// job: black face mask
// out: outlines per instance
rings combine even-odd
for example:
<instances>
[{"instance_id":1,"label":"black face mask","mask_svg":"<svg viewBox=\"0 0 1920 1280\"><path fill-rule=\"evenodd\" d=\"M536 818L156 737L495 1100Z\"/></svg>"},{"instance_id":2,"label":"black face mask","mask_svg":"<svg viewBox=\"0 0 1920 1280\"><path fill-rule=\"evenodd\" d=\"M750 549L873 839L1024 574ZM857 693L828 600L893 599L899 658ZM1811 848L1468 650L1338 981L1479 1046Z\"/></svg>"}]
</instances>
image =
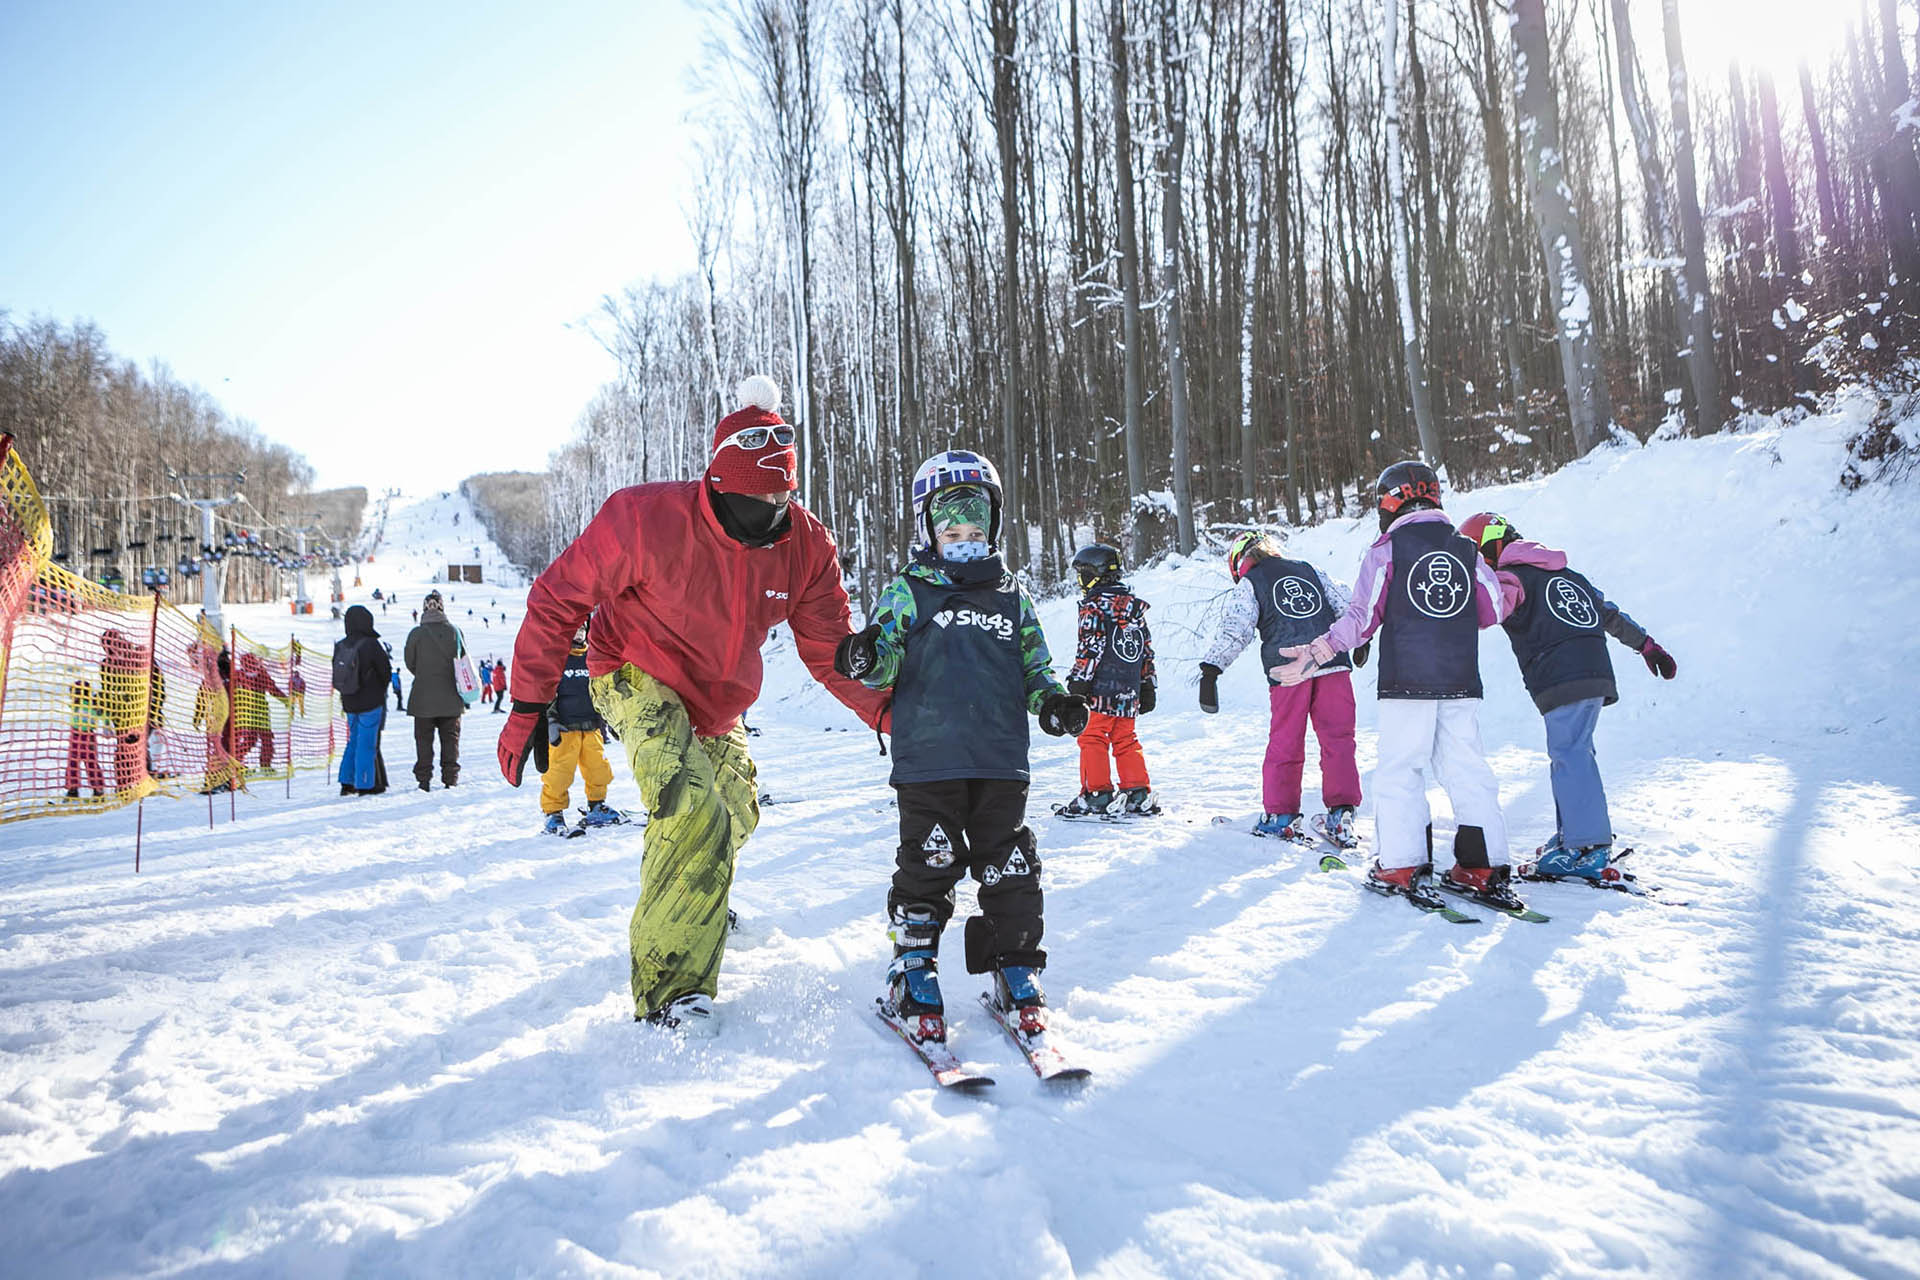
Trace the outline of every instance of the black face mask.
<instances>
[{"instance_id":1,"label":"black face mask","mask_svg":"<svg viewBox=\"0 0 1920 1280\"><path fill-rule=\"evenodd\" d=\"M785 503L778 505L749 496L710 489L716 516L725 532L737 541L750 545L766 542L779 533L789 516Z\"/></svg>"}]
</instances>

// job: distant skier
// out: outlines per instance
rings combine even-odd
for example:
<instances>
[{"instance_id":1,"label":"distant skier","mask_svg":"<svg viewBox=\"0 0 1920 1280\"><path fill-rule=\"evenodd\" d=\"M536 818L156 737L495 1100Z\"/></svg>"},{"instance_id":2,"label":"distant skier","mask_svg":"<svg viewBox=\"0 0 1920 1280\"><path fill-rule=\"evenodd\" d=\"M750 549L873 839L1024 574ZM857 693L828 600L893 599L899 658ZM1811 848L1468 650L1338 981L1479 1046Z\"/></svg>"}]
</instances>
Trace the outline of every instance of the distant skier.
<instances>
[{"instance_id":1,"label":"distant skier","mask_svg":"<svg viewBox=\"0 0 1920 1280\"><path fill-rule=\"evenodd\" d=\"M569 638L590 614L594 617L587 657L593 703L624 744L650 818L644 834L644 874L630 929L632 990L637 1018L687 1032L709 1028L727 931L727 904L737 852L758 824L756 775L739 717L761 691L761 646L774 626L788 622L800 657L817 679L872 726L884 724L885 697L833 673L834 646L849 632L848 605L829 532L790 496L797 486L794 432L775 412L781 395L770 379L756 375L740 384L738 410L717 422L704 479L639 485L616 491L575 541L533 582L512 658L512 712L499 737L498 756L505 779L518 786L529 757L539 766L547 751L547 709L556 694Z\"/></svg>"},{"instance_id":2,"label":"distant skier","mask_svg":"<svg viewBox=\"0 0 1920 1280\"><path fill-rule=\"evenodd\" d=\"M1619 700L1605 639L1608 634L1642 656L1650 672L1669 681L1677 674L1677 663L1630 617L1605 598L1585 576L1569 567L1566 553L1525 539L1504 516L1480 512L1462 523L1461 533L1476 542L1486 563L1496 569L1508 612L1503 622L1528 691L1544 718L1556 819L1556 832L1536 853L1528 873L1558 877L1605 878L1614 836L1593 740L1601 708Z\"/></svg>"},{"instance_id":3,"label":"distant skier","mask_svg":"<svg viewBox=\"0 0 1920 1280\"><path fill-rule=\"evenodd\" d=\"M465 652L463 636L446 618L440 592L431 590L423 601L425 620L408 634L404 650L405 665L414 678L407 710L413 719L416 754L414 773L420 791L431 790L437 737L440 774L444 787L456 787L459 774L459 738L466 705L456 687L454 669L457 659Z\"/></svg>"},{"instance_id":4,"label":"distant skier","mask_svg":"<svg viewBox=\"0 0 1920 1280\"><path fill-rule=\"evenodd\" d=\"M614 775L602 749L606 724L594 706L589 687L587 652L590 624L583 622L576 630L568 650L553 703L548 707L548 762L542 771L541 808L545 816L544 833L563 836L570 832L565 816L569 801L569 790L577 767L589 803L580 824L585 828L618 824L622 816L604 802Z\"/></svg>"},{"instance_id":5,"label":"distant skier","mask_svg":"<svg viewBox=\"0 0 1920 1280\"><path fill-rule=\"evenodd\" d=\"M1371 642L1363 642L1314 669L1311 679L1299 684L1284 685L1275 677L1284 648L1312 640L1333 624L1352 599L1346 588L1309 563L1284 557L1279 543L1269 533L1251 532L1238 535L1227 551L1228 569L1235 582L1212 647L1201 661L1200 707L1209 714L1219 711L1217 680L1257 635L1269 686L1270 726L1262 770L1263 815L1253 828L1257 834L1306 843L1313 840L1303 819L1302 792L1306 736L1310 721L1319 743L1321 796L1325 811L1321 822L1328 839L1345 847L1353 843L1353 814L1363 798L1355 745L1356 706L1350 670L1366 661Z\"/></svg>"},{"instance_id":6,"label":"distant skier","mask_svg":"<svg viewBox=\"0 0 1920 1280\"><path fill-rule=\"evenodd\" d=\"M1109 813L1118 798L1123 813L1147 814L1159 811L1134 723L1139 715L1150 713L1156 705L1156 677L1151 635L1145 616L1149 606L1122 581L1120 552L1108 545L1093 544L1076 551L1072 564L1083 593L1079 606L1076 655L1065 684L1069 692L1089 699L1089 722L1080 735L1080 793L1058 811L1067 816ZM1114 790L1114 770L1118 774L1119 794Z\"/></svg>"},{"instance_id":7,"label":"distant skier","mask_svg":"<svg viewBox=\"0 0 1920 1280\"><path fill-rule=\"evenodd\" d=\"M478 672L481 685L481 697L483 701L491 698L493 694L494 680L494 662L490 659L483 659L479 666Z\"/></svg>"},{"instance_id":8,"label":"distant skier","mask_svg":"<svg viewBox=\"0 0 1920 1280\"><path fill-rule=\"evenodd\" d=\"M69 692L69 728L65 775L65 796L70 799L79 799L81 786L90 787L95 798L105 797L107 790L99 756L97 737L100 730L110 724L91 683L83 678L73 682Z\"/></svg>"},{"instance_id":9,"label":"distant skier","mask_svg":"<svg viewBox=\"0 0 1920 1280\"><path fill-rule=\"evenodd\" d=\"M1387 466L1375 484L1381 534L1364 555L1351 600L1335 622L1310 642L1279 649L1289 662L1271 673L1282 686L1296 686L1379 631L1382 656L1378 671L1378 759L1374 777L1378 857L1368 876L1385 889L1406 894L1429 893L1431 826L1425 785L1431 772L1446 791L1458 823L1446 885L1508 907L1520 904L1510 887L1509 851L1496 780L1482 749L1477 719L1483 692L1478 666L1478 631L1502 620L1499 580L1442 512L1439 478L1426 464L1411 460Z\"/></svg>"},{"instance_id":10,"label":"distant skier","mask_svg":"<svg viewBox=\"0 0 1920 1280\"><path fill-rule=\"evenodd\" d=\"M508 665L506 659L497 659L494 664L494 678L493 711L500 714L503 709L501 703L506 697L508 689Z\"/></svg>"},{"instance_id":11,"label":"distant skier","mask_svg":"<svg viewBox=\"0 0 1920 1280\"><path fill-rule=\"evenodd\" d=\"M391 646L383 642L383 647L389 659L391 688L395 699L395 710L405 710L399 667L392 665L392 653Z\"/></svg>"},{"instance_id":12,"label":"distant skier","mask_svg":"<svg viewBox=\"0 0 1920 1280\"><path fill-rule=\"evenodd\" d=\"M1035 835L1024 819L1030 779L1028 713L1051 735L1080 734L1089 722L1087 699L1068 692L1054 677L1046 641L1031 599L999 555L1003 493L993 464L969 450L949 450L924 462L913 480L912 513L917 543L903 572L880 593L870 626L840 642L834 669L892 695L892 784L897 792L900 839L887 907L894 957L888 971L890 1006L910 1038L924 1043L945 1041L944 1005L936 974L940 938L955 909L954 887L969 871L977 882L980 914L969 919L963 936L967 972L993 975L993 1000L1030 1035L1045 1029L1045 998L1037 977L1046 964L1041 867Z\"/></svg>"}]
</instances>

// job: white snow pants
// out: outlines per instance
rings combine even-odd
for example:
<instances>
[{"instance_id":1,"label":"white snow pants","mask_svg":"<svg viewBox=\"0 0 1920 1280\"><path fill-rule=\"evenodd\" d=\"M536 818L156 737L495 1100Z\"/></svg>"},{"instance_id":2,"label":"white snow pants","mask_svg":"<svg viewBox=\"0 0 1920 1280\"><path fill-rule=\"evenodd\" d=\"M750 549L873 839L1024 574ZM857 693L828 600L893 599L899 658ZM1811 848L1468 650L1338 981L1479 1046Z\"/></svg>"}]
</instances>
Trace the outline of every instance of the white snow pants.
<instances>
[{"instance_id":1,"label":"white snow pants","mask_svg":"<svg viewBox=\"0 0 1920 1280\"><path fill-rule=\"evenodd\" d=\"M1426 795L1430 771L1446 792L1458 825L1482 828L1490 865L1506 865L1510 859L1496 779L1485 759L1478 726L1479 699L1379 699L1378 712L1377 763L1371 788L1375 804L1378 864L1388 869L1420 865L1428 860L1427 832L1431 817Z\"/></svg>"}]
</instances>

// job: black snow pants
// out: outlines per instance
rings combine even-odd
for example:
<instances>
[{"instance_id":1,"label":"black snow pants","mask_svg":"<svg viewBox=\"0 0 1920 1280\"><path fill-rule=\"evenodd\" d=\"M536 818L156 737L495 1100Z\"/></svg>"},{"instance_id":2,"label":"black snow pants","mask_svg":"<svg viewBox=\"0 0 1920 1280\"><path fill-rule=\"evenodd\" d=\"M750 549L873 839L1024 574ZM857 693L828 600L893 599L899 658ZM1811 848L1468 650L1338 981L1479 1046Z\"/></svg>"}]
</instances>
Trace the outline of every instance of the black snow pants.
<instances>
[{"instance_id":1,"label":"black snow pants","mask_svg":"<svg viewBox=\"0 0 1920 1280\"><path fill-rule=\"evenodd\" d=\"M968 919L965 932L966 964L970 973L986 973L1001 965L1016 964L1042 968L1047 958L1039 946L1044 931L1041 866L1034 834L1024 823L1028 783L997 779L958 779L896 784L901 836L888 904L890 919L907 906L923 906L934 912L943 929L955 910L954 886L969 872L977 883L980 915Z\"/></svg>"}]
</instances>

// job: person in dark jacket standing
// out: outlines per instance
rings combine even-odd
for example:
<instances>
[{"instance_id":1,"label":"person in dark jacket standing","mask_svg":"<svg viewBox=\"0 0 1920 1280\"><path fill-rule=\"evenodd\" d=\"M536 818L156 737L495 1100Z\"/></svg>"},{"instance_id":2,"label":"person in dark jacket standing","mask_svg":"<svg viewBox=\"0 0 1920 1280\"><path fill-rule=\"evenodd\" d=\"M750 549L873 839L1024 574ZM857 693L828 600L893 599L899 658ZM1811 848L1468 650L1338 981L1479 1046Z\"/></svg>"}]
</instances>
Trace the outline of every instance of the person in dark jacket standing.
<instances>
[{"instance_id":1,"label":"person in dark jacket standing","mask_svg":"<svg viewBox=\"0 0 1920 1280\"><path fill-rule=\"evenodd\" d=\"M639 898L628 929L635 1017L675 1032L708 1034L727 935L727 906L737 854L758 823L756 773L740 716L760 693L763 671L760 649L772 627L788 622L801 661L837 698L876 728L882 724L886 697L833 673L834 646L849 633L849 607L831 533L791 495L798 486L794 430L776 414L781 392L771 379L755 375L738 387L740 408L717 422L705 475L692 481L642 484L615 491L587 527L532 584L511 660L511 711L497 742L502 775L517 787L529 759L545 767L549 718L576 627L593 616L587 659L591 700L625 747L648 814Z\"/></svg>"},{"instance_id":2,"label":"person in dark jacket standing","mask_svg":"<svg viewBox=\"0 0 1920 1280\"><path fill-rule=\"evenodd\" d=\"M948 450L922 463L912 484L916 546L904 571L880 593L870 626L842 641L835 655L836 671L892 694L893 785L897 793L900 839L887 905L893 957L885 1006L914 1043L945 1041L944 1004L936 973L940 939L956 907L954 886L970 872L978 883L979 914L968 919L963 935L967 971L993 975L992 1001L1026 1036L1044 1032L1046 1009L1038 974L1045 967L1042 872L1035 834L1024 822L1030 780L1028 714L1050 735L1080 734L1089 722L1088 701L1060 685L1031 598L998 553L1003 493L991 462L967 450Z\"/></svg>"},{"instance_id":3,"label":"person in dark jacket standing","mask_svg":"<svg viewBox=\"0 0 1920 1280\"><path fill-rule=\"evenodd\" d=\"M421 623L410 632L404 647L404 663L413 678L408 710L413 719L416 754L414 773L419 789L428 792L433 773L435 740L438 736L441 778L446 788L456 786L460 769L458 755L461 719L466 707L455 685L454 667L464 645L458 630L447 619L441 594L431 590L423 602Z\"/></svg>"},{"instance_id":4,"label":"person in dark jacket standing","mask_svg":"<svg viewBox=\"0 0 1920 1280\"><path fill-rule=\"evenodd\" d=\"M1629 616L1608 600L1585 576L1569 567L1566 553L1525 539L1502 515L1480 512L1462 523L1461 533L1476 543L1484 560L1496 570L1508 615L1503 622L1528 691L1544 717L1557 830L1521 874L1604 879L1612 857L1613 829L1592 740L1601 710L1619 699L1605 637L1609 635L1641 655L1651 673L1669 680L1678 672L1674 660Z\"/></svg>"},{"instance_id":5,"label":"person in dark jacket standing","mask_svg":"<svg viewBox=\"0 0 1920 1280\"><path fill-rule=\"evenodd\" d=\"M390 658L375 629L371 610L356 604L345 612L345 636L335 644L333 656L334 680L348 724L348 738L339 769L340 794L376 795L386 789L385 771L379 744L386 717L385 695L392 672Z\"/></svg>"},{"instance_id":6,"label":"person in dark jacket standing","mask_svg":"<svg viewBox=\"0 0 1920 1280\"><path fill-rule=\"evenodd\" d=\"M1089 698L1090 713L1087 728L1080 734L1081 790L1073 799L1055 809L1064 816L1111 813L1117 798L1123 813L1145 815L1159 812L1134 723L1138 716L1151 712L1156 704L1156 673L1151 635L1145 616L1149 606L1124 582L1118 549L1095 543L1076 552L1072 565L1083 591L1078 613L1076 656L1065 683L1069 692ZM1113 788L1117 771L1119 794Z\"/></svg>"}]
</instances>

